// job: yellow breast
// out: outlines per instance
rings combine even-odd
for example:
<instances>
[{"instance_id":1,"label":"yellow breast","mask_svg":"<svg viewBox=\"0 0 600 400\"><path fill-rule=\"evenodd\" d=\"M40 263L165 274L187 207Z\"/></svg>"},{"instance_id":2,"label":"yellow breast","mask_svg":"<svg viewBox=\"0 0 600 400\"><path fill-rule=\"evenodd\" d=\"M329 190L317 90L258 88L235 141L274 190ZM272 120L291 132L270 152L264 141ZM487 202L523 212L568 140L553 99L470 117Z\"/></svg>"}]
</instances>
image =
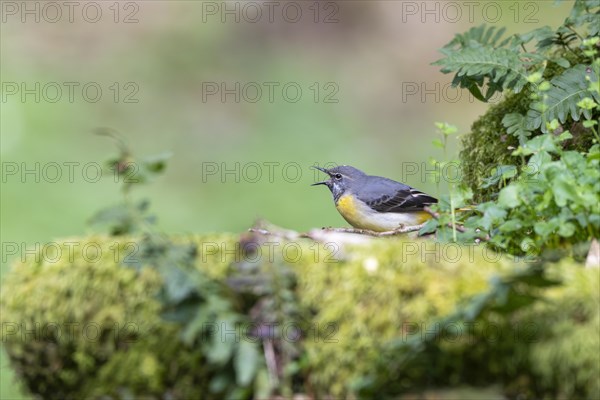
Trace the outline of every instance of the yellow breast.
<instances>
[{"instance_id":1,"label":"yellow breast","mask_svg":"<svg viewBox=\"0 0 600 400\"><path fill-rule=\"evenodd\" d=\"M349 195L344 195L337 200L336 207L338 211L346 221L356 228L363 229L380 230L378 226L375 225L373 219L368 215L373 212L364 204L359 202Z\"/></svg>"},{"instance_id":2,"label":"yellow breast","mask_svg":"<svg viewBox=\"0 0 600 400\"><path fill-rule=\"evenodd\" d=\"M336 204L337 209L343 217L347 219L349 218L353 218L357 217L357 211L353 197L348 195L346 195L339 198Z\"/></svg>"}]
</instances>

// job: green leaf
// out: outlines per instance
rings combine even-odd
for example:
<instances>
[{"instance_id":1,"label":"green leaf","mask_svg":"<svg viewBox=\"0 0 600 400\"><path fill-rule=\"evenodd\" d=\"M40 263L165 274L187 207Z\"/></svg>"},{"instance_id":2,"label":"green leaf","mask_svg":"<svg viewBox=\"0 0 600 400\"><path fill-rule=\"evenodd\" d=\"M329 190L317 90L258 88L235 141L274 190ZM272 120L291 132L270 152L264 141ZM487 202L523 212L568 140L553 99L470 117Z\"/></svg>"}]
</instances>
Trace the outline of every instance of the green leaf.
<instances>
[{"instance_id":1,"label":"green leaf","mask_svg":"<svg viewBox=\"0 0 600 400\"><path fill-rule=\"evenodd\" d=\"M234 360L234 366L236 373L236 380L239 385L246 386L251 383L258 369L260 360L260 355L257 349L257 345L247 340L241 340L237 349Z\"/></svg>"},{"instance_id":2,"label":"green leaf","mask_svg":"<svg viewBox=\"0 0 600 400\"><path fill-rule=\"evenodd\" d=\"M568 180L563 176L558 176L560 177L555 178L551 186L554 197L556 204L560 207L564 207L568 201L572 201L578 199L578 195L576 190L572 182Z\"/></svg>"},{"instance_id":3,"label":"green leaf","mask_svg":"<svg viewBox=\"0 0 600 400\"><path fill-rule=\"evenodd\" d=\"M552 87L551 83L548 81L542 81L538 87L538 91L541 92L545 92L551 89ZM537 93L535 98L538 99L539 97L539 96Z\"/></svg>"},{"instance_id":4,"label":"green leaf","mask_svg":"<svg viewBox=\"0 0 600 400\"><path fill-rule=\"evenodd\" d=\"M589 97L586 97L577 103L577 106L583 109L587 110L591 110L599 105L595 102Z\"/></svg>"},{"instance_id":5,"label":"green leaf","mask_svg":"<svg viewBox=\"0 0 600 400\"><path fill-rule=\"evenodd\" d=\"M91 217L88 222L92 225L98 226L107 227L110 235L116 236L130 234L134 233L140 230L142 224L154 224L155 217L147 214L149 202L147 200L143 200L132 206L126 203L122 203L117 205L107 207L99 211Z\"/></svg>"},{"instance_id":6,"label":"green leaf","mask_svg":"<svg viewBox=\"0 0 600 400\"><path fill-rule=\"evenodd\" d=\"M438 220L433 218L430 218L419 231L419 235L423 235L435 232L438 227Z\"/></svg>"},{"instance_id":7,"label":"green leaf","mask_svg":"<svg viewBox=\"0 0 600 400\"><path fill-rule=\"evenodd\" d=\"M198 334L206 328L207 324L211 322L211 310L207 307L196 306L197 311L195 316L184 328L181 334L182 341L187 344L190 345L195 341L198 336Z\"/></svg>"},{"instance_id":8,"label":"green leaf","mask_svg":"<svg viewBox=\"0 0 600 400\"><path fill-rule=\"evenodd\" d=\"M438 138L437 138L432 141L432 143L433 145L438 148L444 148L444 145L442 141Z\"/></svg>"},{"instance_id":9,"label":"green leaf","mask_svg":"<svg viewBox=\"0 0 600 400\"><path fill-rule=\"evenodd\" d=\"M454 134L459 130L456 126L449 124L446 122L436 122L435 125L439 132L445 136L448 136Z\"/></svg>"},{"instance_id":10,"label":"green leaf","mask_svg":"<svg viewBox=\"0 0 600 400\"><path fill-rule=\"evenodd\" d=\"M481 91L480 87L477 82L482 79L476 79L474 80L467 77L458 80L461 87L463 87L467 89L471 95L478 100L483 102L487 102L491 96L484 96ZM492 90L491 94L495 93ZM457 85L452 85L455 86Z\"/></svg>"},{"instance_id":11,"label":"green leaf","mask_svg":"<svg viewBox=\"0 0 600 400\"><path fill-rule=\"evenodd\" d=\"M189 273L174 265L164 268L163 274L165 282L164 283L165 293L167 297L167 301L170 303L175 303L180 302L188 297L195 292L196 286L194 282L190 277Z\"/></svg>"},{"instance_id":12,"label":"green leaf","mask_svg":"<svg viewBox=\"0 0 600 400\"><path fill-rule=\"evenodd\" d=\"M476 209L484 213L478 222L479 226L481 226L486 231L490 229L492 225L498 221L503 219L506 215L506 211L493 202L486 202L488 203L483 203L477 206Z\"/></svg>"},{"instance_id":13,"label":"green leaf","mask_svg":"<svg viewBox=\"0 0 600 400\"><path fill-rule=\"evenodd\" d=\"M510 179L517 175L517 170L516 166L512 165L500 165L495 168L491 176L483 180L482 188L486 188L496 184L501 180Z\"/></svg>"},{"instance_id":14,"label":"green leaf","mask_svg":"<svg viewBox=\"0 0 600 400\"><path fill-rule=\"evenodd\" d=\"M471 188L464 186L460 186L451 191L453 202L454 207L457 208L463 207L468 205L473 196L473 193Z\"/></svg>"},{"instance_id":15,"label":"green leaf","mask_svg":"<svg viewBox=\"0 0 600 400\"><path fill-rule=\"evenodd\" d=\"M503 302L499 301L492 309L498 312L506 314L510 313L527 306L531 304L537 300L537 297L533 296L529 294L522 294L516 291L511 288L511 290L507 290L507 294L506 294Z\"/></svg>"},{"instance_id":16,"label":"green leaf","mask_svg":"<svg viewBox=\"0 0 600 400\"><path fill-rule=\"evenodd\" d=\"M534 231L543 238L546 238L556 231L558 227L556 223L553 222L555 221L550 222L546 221L538 221L534 226Z\"/></svg>"},{"instance_id":17,"label":"green leaf","mask_svg":"<svg viewBox=\"0 0 600 400\"><path fill-rule=\"evenodd\" d=\"M568 222L561 224L558 231L558 234L563 237L568 237L572 236L575 232L575 225L569 222Z\"/></svg>"},{"instance_id":18,"label":"green leaf","mask_svg":"<svg viewBox=\"0 0 600 400\"><path fill-rule=\"evenodd\" d=\"M518 35L519 39L520 39L521 43L526 44L534 39L538 41L537 49L540 49L539 43L547 41L552 39L555 34L554 30L547 26L542 27L538 28L524 34Z\"/></svg>"},{"instance_id":19,"label":"green leaf","mask_svg":"<svg viewBox=\"0 0 600 400\"><path fill-rule=\"evenodd\" d=\"M542 72L538 71L535 72L529 75L528 76L527 78L528 82L533 83L537 83L541 81L542 79Z\"/></svg>"},{"instance_id":20,"label":"green leaf","mask_svg":"<svg viewBox=\"0 0 600 400\"><path fill-rule=\"evenodd\" d=\"M163 171L166 167L167 160L173 155L169 152L165 152L160 154L145 158L144 160L144 164L147 170L153 173L159 173Z\"/></svg>"},{"instance_id":21,"label":"green leaf","mask_svg":"<svg viewBox=\"0 0 600 400\"><path fill-rule=\"evenodd\" d=\"M507 221L503 224L499 226L499 230L502 232L511 232L519 230L523 227L523 223L520 220L516 219L512 219Z\"/></svg>"},{"instance_id":22,"label":"green leaf","mask_svg":"<svg viewBox=\"0 0 600 400\"><path fill-rule=\"evenodd\" d=\"M220 393L224 392L227 388L232 386L233 383L228 375L222 374L218 374L210 379L209 390L212 393Z\"/></svg>"},{"instance_id":23,"label":"green leaf","mask_svg":"<svg viewBox=\"0 0 600 400\"><path fill-rule=\"evenodd\" d=\"M562 57L558 57L558 58L551 60L560 66L564 68L569 68L570 66L570 62L566 59Z\"/></svg>"},{"instance_id":24,"label":"green leaf","mask_svg":"<svg viewBox=\"0 0 600 400\"><path fill-rule=\"evenodd\" d=\"M487 305L491 297L489 293L482 293L472 297L467 305L462 308L463 318L468 322L475 320L479 316L483 310Z\"/></svg>"},{"instance_id":25,"label":"green leaf","mask_svg":"<svg viewBox=\"0 0 600 400\"><path fill-rule=\"evenodd\" d=\"M530 153L528 154L534 154L540 152L545 152L556 153L558 150L551 135L546 134L544 135L540 135L533 138L526 142L523 147Z\"/></svg>"},{"instance_id":26,"label":"green leaf","mask_svg":"<svg viewBox=\"0 0 600 400\"><path fill-rule=\"evenodd\" d=\"M529 137L534 127L529 125L529 120L523 115L519 113L509 113L504 116L502 120L503 126L507 129L507 133L511 134L519 138L522 143L525 138Z\"/></svg>"},{"instance_id":27,"label":"green leaf","mask_svg":"<svg viewBox=\"0 0 600 400\"><path fill-rule=\"evenodd\" d=\"M564 131L557 137L556 138L557 142L560 142L574 138L573 137L573 135L568 131Z\"/></svg>"},{"instance_id":28,"label":"green leaf","mask_svg":"<svg viewBox=\"0 0 600 400\"><path fill-rule=\"evenodd\" d=\"M544 151L540 151L532 155L528 161L528 171L529 175L528 179L531 181L539 181L539 172L542 171L543 167L552 161L552 157L548 152Z\"/></svg>"},{"instance_id":29,"label":"green leaf","mask_svg":"<svg viewBox=\"0 0 600 400\"><path fill-rule=\"evenodd\" d=\"M539 250L534 241L529 237L527 237L523 239L519 245L520 249L525 253L530 255L533 254L537 254Z\"/></svg>"},{"instance_id":30,"label":"green leaf","mask_svg":"<svg viewBox=\"0 0 600 400\"><path fill-rule=\"evenodd\" d=\"M505 187L500 191L498 199L498 204L502 207L506 209L512 208L517 206L520 204L519 193L519 188L516 184L512 184Z\"/></svg>"},{"instance_id":31,"label":"green leaf","mask_svg":"<svg viewBox=\"0 0 600 400\"><path fill-rule=\"evenodd\" d=\"M229 361L234 351L236 343L240 338L232 338L238 332L235 328L233 324L229 324L228 321L217 320L218 332L212 336L212 340L207 343L206 355L209 361L218 364L222 365ZM226 332L232 332L228 336Z\"/></svg>"}]
</instances>

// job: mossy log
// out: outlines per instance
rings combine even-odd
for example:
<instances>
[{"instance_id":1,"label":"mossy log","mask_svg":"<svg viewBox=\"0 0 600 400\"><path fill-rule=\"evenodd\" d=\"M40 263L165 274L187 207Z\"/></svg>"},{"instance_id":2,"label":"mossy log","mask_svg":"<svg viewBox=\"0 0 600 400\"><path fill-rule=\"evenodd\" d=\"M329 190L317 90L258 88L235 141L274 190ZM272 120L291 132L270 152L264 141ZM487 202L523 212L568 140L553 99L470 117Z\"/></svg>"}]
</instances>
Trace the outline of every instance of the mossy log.
<instances>
[{"instance_id":1,"label":"mossy log","mask_svg":"<svg viewBox=\"0 0 600 400\"><path fill-rule=\"evenodd\" d=\"M3 282L1 306L3 342L16 372L31 393L44 398L78 399L87 398L210 398L211 372L205 369L207 361L200 349L180 341L181 326L163 319L157 294L163 284L160 274L150 265L140 269L126 267L123 260L135 258L140 238L95 236L63 240L39 256L16 262ZM494 279L524 267L522 263L496 254L482 246L444 245L431 240L402 237L370 238L360 235L314 231L314 239L300 237L290 230L265 235L252 256L266 269L287 267L294 274L296 297L310 327L327 327L314 337L304 334L300 391L315 397L352 398L356 381L372 371L389 341L411 335L425 335L435 321L452 313L468 300L488 290ZM395 372L407 387L396 395L433 390L440 387L497 385L503 393L528 396L541 394L550 397L599 396L599 320L600 288L598 270L582 268L571 261L549 267L549 273L564 282L559 286L539 290L540 301L516 314L490 316L488 321L503 328L499 340L475 340L466 332L439 345L441 350L425 369ZM217 281L227 282L236 264L248 256L243 250L248 234L209 234L173 238L176 242L196 244L195 267ZM514 337L524 326L532 327L525 338Z\"/></svg>"}]
</instances>

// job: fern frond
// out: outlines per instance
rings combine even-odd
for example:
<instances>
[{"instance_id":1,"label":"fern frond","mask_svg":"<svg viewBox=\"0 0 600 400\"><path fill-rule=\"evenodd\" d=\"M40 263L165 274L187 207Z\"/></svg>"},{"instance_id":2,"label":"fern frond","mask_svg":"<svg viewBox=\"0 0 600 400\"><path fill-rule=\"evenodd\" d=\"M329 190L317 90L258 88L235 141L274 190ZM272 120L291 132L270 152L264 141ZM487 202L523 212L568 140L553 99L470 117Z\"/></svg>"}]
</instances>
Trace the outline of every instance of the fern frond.
<instances>
[{"instance_id":1,"label":"fern frond","mask_svg":"<svg viewBox=\"0 0 600 400\"><path fill-rule=\"evenodd\" d=\"M476 46L481 46L500 47L506 44L505 41L499 42L500 39L507 29L505 27L498 29L494 26L488 28L485 24L477 27L473 27L466 32L461 34L456 34L453 40L443 48L453 49L457 46L460 49Z\"/></svg>"},{"instance_id":2,"label":"fern frond","mask_svg":"<svg viewBox=\"0 0 600 400\"><path fill-rule=\"evenodd\" d=\"M564 26L575 28L575 29L580 28L586 29L589 36L597 36L600 31L600 0L576 0L569 16L565 21Z\"/></svg>"},{"instance_id":3,"label":"fern frond","mask_svg":"<svg viewBox=\"0 0 600 400\"><path fill-rule=\"evenodd\" d=\"M511 89L516 93L520 92L528 82L524 61L520 59L519 54L508 49L502 48L497 49L485 46L465 48L459 51L449 52L446 58L436 61L433 65L441 65L443 73L456 72L453 85L471 90L475 87L482 87L486 78L489 86L488 91L485 96L486 101L497 91L501 91L505 89Z\"/></svg>"},{"instance_id":4,"label":"fern frond","mask_svg":"<svg viewBox=\"0 0 600 400\"><path fill-rule=\"evenodd\" d=\"M552 87L545 93L543 101L533 103L527 114L527 126L531 126L534 129L541 127L542 132L547 132L546 123L556 119L562 124L566 121L569 116L575 121L579 120L582 114L587 118L591 118L590 111L578 107L577 103L586 97L593 98L596 102L600 102L600 96L597 91L590 90L590 83L598 84L598 78L591 68L584 65L579 64L570 69L566 70L563 74L556 77L551 80Z\"/></svg>"},{"instance_id":5,"label":"fern frond","mask_svg":"<svg viewBox=\"0 0 600 400\"><path fill-rule=\"evenodd\" d=\"M506 129L507 133L511 134L519 138L520 145L525 142L526 138L530 136L534 128L529 120L523 115L519 113L509 113L504 116L502 120L502 124Z\"/></svg>"}]
</instances>

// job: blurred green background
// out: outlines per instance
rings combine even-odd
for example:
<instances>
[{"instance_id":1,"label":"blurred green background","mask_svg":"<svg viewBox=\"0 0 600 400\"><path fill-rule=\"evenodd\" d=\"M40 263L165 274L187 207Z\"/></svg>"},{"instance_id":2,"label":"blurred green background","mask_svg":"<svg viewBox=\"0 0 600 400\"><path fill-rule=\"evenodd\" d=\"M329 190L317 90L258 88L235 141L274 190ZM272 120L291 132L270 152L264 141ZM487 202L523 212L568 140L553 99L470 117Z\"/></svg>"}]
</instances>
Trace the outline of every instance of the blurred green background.
<instances>
[{"instance_id":1,"label":"blurred green background","mask_svg":"<svg viewBox=\"0 0 600 400\"><path fill-rule=\"evenodd\" d=\"M62 5L62 18L54 23L55 11L39 3L39 15L24 15L19 2L15 11L4 2L0 35L2 96L0 116L2 169L1 211L2 273L7 271L12 258L3 253L7 242L34 244L89 232L88 219L96 210L121 200L118 186L110 177L93 183L97 165L118 151L110 140L90 133L99 126L117 129L139 157L171 150L173 154L165 174L152 184L134 192L136 198L149 197L161 229L176 233L246 230L258 216L289 229L302 230L324 226L345 226L325 188L309 188L309 184L321 177L308 168L316 163L350 164L370 173L403 180L407 163L426 163L429 157L443 158L439 150L431 146L437 120L451 122L463 134L486 107L464 93L448 87L451 78L429 64L441 57L438 50L457 33L485 22L509 27L509 32L524 32L543 25L558 26L571 7L572 2L422 2L400 1L298 2L284 15L285 2L276 3L272 17L263 3L185 1L100 3L101 18L92 24L94 9L83 18L84 2L74 9L72 23L66 6ZM234 96L207 95L206 84L224 82L228 88L253 82L264 87L257 102L245 101L255 94L252 88L236 102ZM1 399L23 398L2 353ZM420 174L408 176L404 182L439 196L436 186ZM207 163L232 170L239 163L239 180L232 174L203 176ZM298 102L286 101L281 87L292 81L303 90ZM81 88L90 83L103 90L98 102L87 101ZM253 179L256 169L247 163L258 163L262 176L255 182L244 181L244 172ZM277 82L272 103L263 82ZM55 169L47 163L58 163L63 176L54 183ZM22 98L22 85L35 91L36 82L41 89ZM33 173L22 177L22 169L39 170L39 183ZM65 82L75 83L72 102ZM298 7L303 11L297 23L291 22ZM266 163L275 163L272 183ZM332 103L325 102L326 95L337 89ZM75 163L71 183L67 163ZM54 103L56 85L63 91ZM256 9L262 10L262 17L255 23ZM449 154L457 148L453 140Z\"/></svg>"}]
</instances>

